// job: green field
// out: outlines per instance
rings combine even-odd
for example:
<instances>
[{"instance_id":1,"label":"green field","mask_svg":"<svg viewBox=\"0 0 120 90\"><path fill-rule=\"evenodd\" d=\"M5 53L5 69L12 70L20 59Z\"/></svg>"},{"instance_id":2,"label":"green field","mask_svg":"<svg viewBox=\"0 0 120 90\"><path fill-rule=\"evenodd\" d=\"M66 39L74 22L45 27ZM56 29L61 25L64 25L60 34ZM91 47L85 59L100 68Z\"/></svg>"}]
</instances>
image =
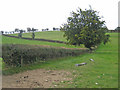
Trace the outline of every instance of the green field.
<instances>
[{"instance_id":1,"label":"green field","mask_svg":"<svg viewBox=\"0 0 120 90\"><path fill-rule=\"evenodd\" d=\"M36 45L41 45L55 47L59 47L72 48L85 48L84 45L78 46L68 45L61 43L57 43L42 41L29 40L14 38L10 37L2 36L2 44L23 44Z\"/></svg>"},{"instance_id":2,"label":"green field","mask_svg":"<svg viewBox=\"0 0 120 90\"><path fill-rule=\"evenodd\" d=\"M55 59L51 61L51 60L41 64L42 63L39 63L32 65L19 68L20 67L15 68L11 68L3 71L4 74L11 74L18 73L22 71L31 70L39 68L49 69L56 70L67 70L71 72L72 73L73 83L71 84L69 84L69 82L60 83L58 86L58 88L62 86L60 85L64 85L65 88L76 88L74 87L81 88L118 88L118 34L116 33L110 33L111 37L110 40L112 41L110 42L105 45L101 44L93 53L89 53L82 55L74 57L68 57ZM49 45L57 47L58 46L76 48L73 46L68 46L63 44L51 43L38 41L34 41L18 39L6 37L3 36L3 44L9 43L20 44L30 44L45 45ZM78 67L75 66L75 64L81 63L86 61L87 65ZM92 62L88 59L92 59L91 58L95 60L96 61ZM76 76L76 77L73 76L77 75ZM73 72L74 71L76 72Z\"/></svg>"},{"instance_id":3,"label":"green field","mask_svg":"<svg viewBox=\"0 0 120 90\"><path fill-rule=\"evenodd\" d=\"M35 32L35 38L46 39L53 40L66 41L66 38L64 36L63 38L64 32L58 31L46 31L44 32ZM22 36L23 37L31 38L32 37L32 33L23 33ZM18 36L18 34L10 34L13 36Z\"/></svg>"}]
</instances>

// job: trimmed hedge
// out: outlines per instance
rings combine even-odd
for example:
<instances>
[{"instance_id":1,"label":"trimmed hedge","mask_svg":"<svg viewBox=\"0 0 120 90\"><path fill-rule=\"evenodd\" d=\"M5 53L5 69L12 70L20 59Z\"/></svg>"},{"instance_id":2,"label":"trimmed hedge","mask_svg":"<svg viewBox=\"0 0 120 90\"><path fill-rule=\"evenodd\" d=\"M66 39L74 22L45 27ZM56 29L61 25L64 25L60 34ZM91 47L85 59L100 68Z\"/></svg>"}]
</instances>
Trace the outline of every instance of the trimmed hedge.
<instances>
[{"instance_id":1,"label":"trimmed hedge","mask_svg":"<svg viewBox=\"0 0 120 90\"><path fill-rule=\"evenodd\" d=\"M45 48L35 45L26 45L10 44L5 44L7 45L3 45L2 48L2 54L3 52L2 56L3 60L5 63L6 64L9 66L22 66L24 63L24 65L29 64L31 64L38 61L50 60L52 58L60 57L71 56L75 56L79 55L88 51L89 50L79 50L75 49L77 50L67 49L62 49L58 48L60 49L54 48Z\"/></svg>"}]
</instances>

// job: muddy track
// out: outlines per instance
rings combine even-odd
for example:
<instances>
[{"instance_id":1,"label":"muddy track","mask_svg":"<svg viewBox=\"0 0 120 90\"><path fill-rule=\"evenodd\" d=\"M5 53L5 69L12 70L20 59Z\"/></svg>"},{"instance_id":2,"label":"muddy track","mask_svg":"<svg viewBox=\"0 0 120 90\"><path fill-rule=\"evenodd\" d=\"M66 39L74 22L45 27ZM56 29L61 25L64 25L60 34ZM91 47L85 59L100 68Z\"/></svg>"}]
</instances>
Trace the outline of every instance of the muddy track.
<instances>
[{"instance_id":1,"label":"muddy track","mask_svg":"<svg viewBox=\"0 0 120 90\"><path fill-rule=\"evenodd\" d=\"M57 43L62 43L66 44L66 42L54 40L42 39L33 39L39 41L44 41ZM3 36L11 37L15 38L19 38L20 37L14 36L3 34ZM32 40L32 38L27 38L23 37L20 39Z\"/></svg>"}]
</instances>

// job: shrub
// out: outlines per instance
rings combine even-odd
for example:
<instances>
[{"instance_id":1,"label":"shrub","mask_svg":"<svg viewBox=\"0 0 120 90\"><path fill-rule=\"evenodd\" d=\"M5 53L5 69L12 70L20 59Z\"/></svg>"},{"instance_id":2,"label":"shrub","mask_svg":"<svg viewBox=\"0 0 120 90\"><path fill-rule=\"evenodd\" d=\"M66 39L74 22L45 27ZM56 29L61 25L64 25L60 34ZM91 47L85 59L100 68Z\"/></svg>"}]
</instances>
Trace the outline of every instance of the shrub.
<instances>
[{"instance_id":1,"label":"shrub","mask_svg":"<svg viewBox=\"0 0 120 90\"><path fill-rule=\"evenodd\" d=\"M77 50L67 49L49 48L45 48L35 45L23 45L9 44L5 44L7 45L3 45L2 48L2 54L3 52L2 57L4 62L9 66L20 66L24 64L24 65L29 64L31 64L37 61L50 60L52 58L61 57L70 56L74 56L79 55L87 51L88 50L79 50L75 49Z\"/></svg>"}]
</instances>

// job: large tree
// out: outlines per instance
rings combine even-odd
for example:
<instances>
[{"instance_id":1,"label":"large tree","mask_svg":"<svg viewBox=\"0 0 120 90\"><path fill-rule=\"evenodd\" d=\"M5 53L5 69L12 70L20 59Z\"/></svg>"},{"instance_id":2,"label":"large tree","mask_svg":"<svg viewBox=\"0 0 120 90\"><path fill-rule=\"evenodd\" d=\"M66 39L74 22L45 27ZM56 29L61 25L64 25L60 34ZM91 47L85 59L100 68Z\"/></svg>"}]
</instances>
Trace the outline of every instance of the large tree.
<instances>
[{"instance_id":1,"label":"large tree","mask_svg":"<svg viewBox=\"0 0 120 90\"><path fill-rule=\"evenodd\" d=\"M71 17L68 17L67 22L68 23L62 25L61 30L65 32L64 35L65 38L66 36L68 43L68 44L77 45L84 44L85 46L86 47L90 49L91 50L92 48L90 47L94 47L98 45L103 42L105 45L109 40L110 35L106 35L106 31L108 30L105 24L105 21L102 21L100 16L98 16L98 12L92 9L90 5L90 9L86 10L88 9L83 10L80 8L78 8L77 12L73 12L71 13Z\"/></svg>"}]
</instances>

